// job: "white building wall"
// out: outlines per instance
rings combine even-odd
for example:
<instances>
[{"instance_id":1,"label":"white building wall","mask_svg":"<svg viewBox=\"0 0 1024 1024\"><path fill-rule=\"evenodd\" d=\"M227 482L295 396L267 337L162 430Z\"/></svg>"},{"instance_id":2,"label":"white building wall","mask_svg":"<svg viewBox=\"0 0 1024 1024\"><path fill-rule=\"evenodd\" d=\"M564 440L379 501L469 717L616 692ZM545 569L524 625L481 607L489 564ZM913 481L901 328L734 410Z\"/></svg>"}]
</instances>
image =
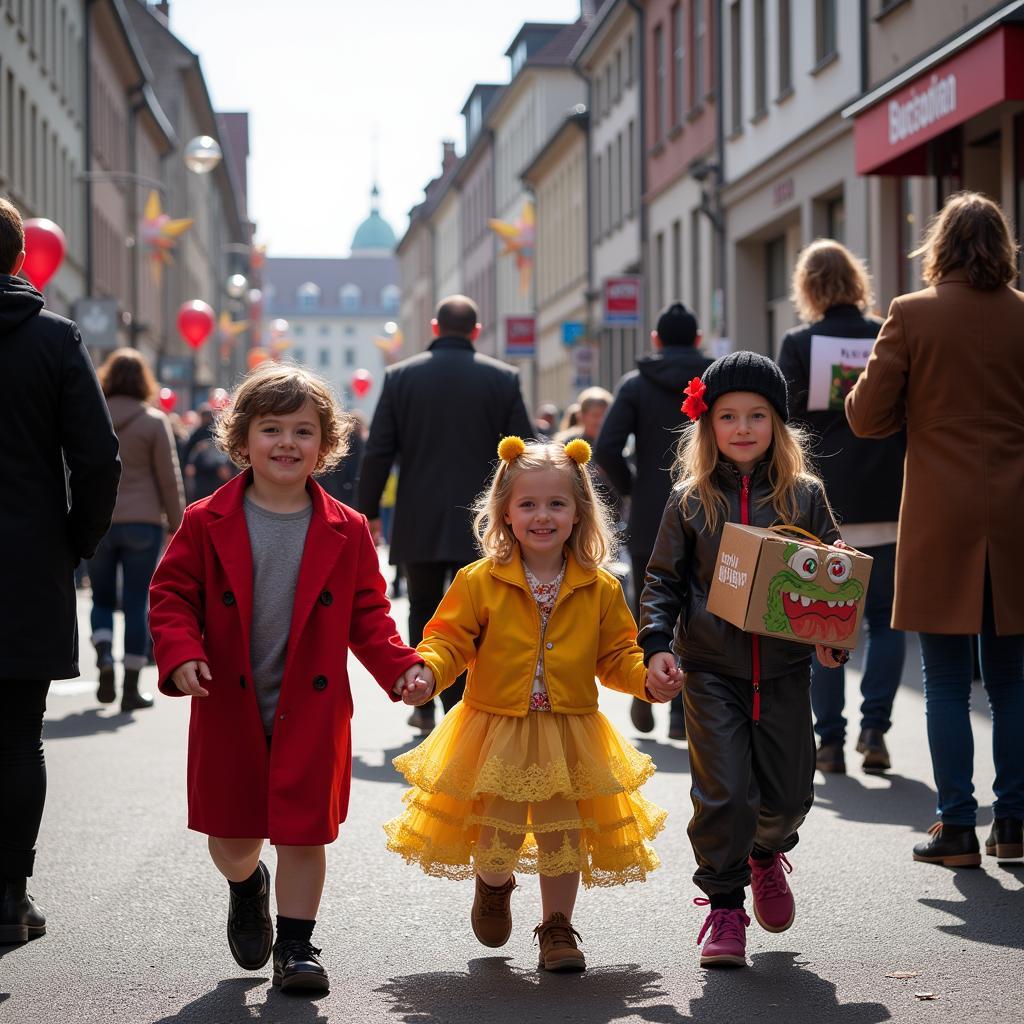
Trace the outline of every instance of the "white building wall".
<instances>
[{"instance_id":1,"label":"white building wall","mask_svg":"<svg viewBox=\"0 0 1024 1024\"><path fill-rule=\"evenodd\" d=\"M461 197L457 189L450 188L433 216L434 265L436 269L436 293L434 297L435 306L445 296L462 293L463 289L461 258Z\"/></svg>"}]
</instances>

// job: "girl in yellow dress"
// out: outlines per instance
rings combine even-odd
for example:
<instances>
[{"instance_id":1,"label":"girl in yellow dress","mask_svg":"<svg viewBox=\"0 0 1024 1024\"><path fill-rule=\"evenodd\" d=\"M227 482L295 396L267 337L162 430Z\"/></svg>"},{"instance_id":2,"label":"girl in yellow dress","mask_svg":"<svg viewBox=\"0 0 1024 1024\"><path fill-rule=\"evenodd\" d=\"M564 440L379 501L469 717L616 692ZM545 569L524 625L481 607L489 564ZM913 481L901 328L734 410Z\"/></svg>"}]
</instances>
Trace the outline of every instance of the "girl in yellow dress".
<instances>
[{"instance_id":1,"label":"girl in yellow dress","mask_svg":"<svg viewBox=\"0 0 1024 1024\"><path fill-rule=\"evenodd\" d=\"M393 761L411 785L403 814L385 825L389 848L432 875L477 881L471 920L475 935L485 946L503 946L511 932L510 900L517 871L539 874L544 920L534 931L540 942L540 967L550 970L584 970L586 965L571 920L580 878L588 888L643 880L660 862L648 842L662 827L667 813L642 797L637 790L655 772L651 758L635 750L598 710L595 676L606 686L652 702L635 625L618 581L601 567L612 550L606 512L593 489L589 471L590 447L580 438L566 445L529 443L509 436L498 447L500 460L489 487L478 502L475 527L484 558L459 571L416 649L426 664L420 678L402 691L406 703L421 704L469 669L464 698L421 745Z\"/></svg>"}]
</instances>

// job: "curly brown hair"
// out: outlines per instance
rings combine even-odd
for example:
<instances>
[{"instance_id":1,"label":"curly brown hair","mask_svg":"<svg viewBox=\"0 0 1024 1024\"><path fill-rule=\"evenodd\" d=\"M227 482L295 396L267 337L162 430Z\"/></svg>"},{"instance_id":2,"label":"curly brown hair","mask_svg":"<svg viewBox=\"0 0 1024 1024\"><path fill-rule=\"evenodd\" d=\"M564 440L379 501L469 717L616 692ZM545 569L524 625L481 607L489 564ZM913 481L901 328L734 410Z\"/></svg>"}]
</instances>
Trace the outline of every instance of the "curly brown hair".
<instances>
[{"instance_id":1,"label":"curly brown hair","mask_svg":"<svg viewBox=\"0 0 1024 1024\"><path fill-rule=\"evenodd\" d=\"M246 376L232 397L230 404L214 423L214 440L238 468L247 469L250 465L247 450L250 424L258 416L290 414L300 409L308 399L317 411L321 428L320 452L313 474L321 474L334 468L348 452L352 425L351 417L341 411L329 385L316 375L299 366L272 363L262 365Z\"/></svg>"},{"instance_id":2,"label":"curly brown hair","mask_svg":"<svg viewBox=\"0 0 1024 1024\"><path fill-rule=\"evenodd\" d=\"M910 253L911 257L922 256L922 278L928 285L936 285L949 271L963 269L972 288L991 290L1014 281L1018 275L1016 262L1018 249L1005 214L999 205L982 193L962 191L949 197L944 206L929 222L919 248Z\"/></svg>"},{"instance_id":3,"label":"curly brown hair","mask_svg":"<svg viewBox=\"0 0 1024 1024\"><path fill-rule=\"evenodd\" d=\"M145 402L152 402L158 391L158 384L146 359L139 351L131 348L121 348L113 351L99 368L97 374L105 397L126 396Z\"/></svg>"},{"instance_id":4,"label":"curly brown hair","mask_svg":"<svg viewBox=\"0 0 1024 1024\"><path fill-rule=\"evenodd\" d=\"M830 307L843 304L854 305L864 313L873 303L871 280L863 261L838 241L828 238L819 238L805 247L798 257L791 282L791 300L799 316L809 324L821 319Z\"/></svg>"}]
</instances>

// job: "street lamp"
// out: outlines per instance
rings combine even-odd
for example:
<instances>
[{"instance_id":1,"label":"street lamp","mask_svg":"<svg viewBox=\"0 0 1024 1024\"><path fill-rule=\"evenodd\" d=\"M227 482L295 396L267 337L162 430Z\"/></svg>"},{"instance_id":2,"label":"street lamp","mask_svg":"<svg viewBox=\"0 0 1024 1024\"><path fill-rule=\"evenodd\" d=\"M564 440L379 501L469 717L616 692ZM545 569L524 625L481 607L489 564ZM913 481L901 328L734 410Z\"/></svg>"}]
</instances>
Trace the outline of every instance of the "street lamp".
<instances>
[{"instance_id":1,"label":"street lamp","mask_svg":"<svg viewBox=\"0 0 1024 1024\"><path fill-rule=\"evenodd\" d=\"M194 173L202 175L210 172L218 166L222 159L222 151L216 140L209 136L204 135L193 138L184 149L183 157L186 167Z\"/></svg>"},{"instance_id":2,"label":"street lamp","mask_svg":"<svg viewBox=\"0 0 1024 1024\"><path fill-rule=\"evenodd\" d=\"M249 285L248 279L242 273L235 273L230 276L227 281L225 287L226 292L229 297L235 300L240 300L245 295Z\"/></svg>"}]
</instances>

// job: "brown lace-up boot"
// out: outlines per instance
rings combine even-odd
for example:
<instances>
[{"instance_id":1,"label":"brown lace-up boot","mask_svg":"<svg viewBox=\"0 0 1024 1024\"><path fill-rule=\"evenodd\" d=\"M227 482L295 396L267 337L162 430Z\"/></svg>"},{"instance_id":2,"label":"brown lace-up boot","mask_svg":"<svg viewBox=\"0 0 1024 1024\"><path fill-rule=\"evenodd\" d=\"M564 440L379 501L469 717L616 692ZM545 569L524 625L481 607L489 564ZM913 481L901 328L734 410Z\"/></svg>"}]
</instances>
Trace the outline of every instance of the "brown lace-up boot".
<instances>
[{"instance_id":1,"label":"brown lace-up boot","mask_svg":"<svg viewBox=\"0 0 1024 1024\"><path fill-rule=\"evenodd\" d=\"M501 887L493 887L486 884L477 875L475 897L471 913L471 923L474 934L483 945L494 948L503 946L509 939L512 928L510 905L511 894L517 886L514 875Z\"/></svg>"},{"instance_id":2,"label":"brown lace-up boot","mask_svg":"<svg viewBox=\"0 0 1024 1024\"><path fill-rule=\"evenodd\" d=\"M563 914L555 912L534 929L534 935L539 940L540 951L538 967L550 971L582 971L587 968L584 955L577 945L576 940L582 941L581 936L573 929L570 921Z\"/></svg>"}]
</instances>

